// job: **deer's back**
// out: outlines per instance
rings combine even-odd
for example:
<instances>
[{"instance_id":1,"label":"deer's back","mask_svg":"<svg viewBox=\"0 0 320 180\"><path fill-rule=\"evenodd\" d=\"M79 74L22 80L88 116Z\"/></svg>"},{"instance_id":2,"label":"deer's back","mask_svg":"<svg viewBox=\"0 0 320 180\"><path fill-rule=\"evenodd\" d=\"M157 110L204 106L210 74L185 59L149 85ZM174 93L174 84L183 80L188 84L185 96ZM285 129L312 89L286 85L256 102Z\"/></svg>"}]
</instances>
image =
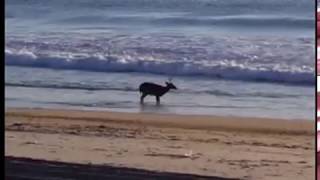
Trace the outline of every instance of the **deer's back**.
<instances>
[{"instance_id":1,"label":"deer's back","mask_svg":"<svg viewBox=\"0 0 320 180\"><path fill-rule=\"evenodd\" d=\"M166 88L162 86L157 84L146 82L144 83L142 83L139 88L139 91L145 94L158 95L162 95L164 91L164 88Z\"/></svg>"}]
</instances>

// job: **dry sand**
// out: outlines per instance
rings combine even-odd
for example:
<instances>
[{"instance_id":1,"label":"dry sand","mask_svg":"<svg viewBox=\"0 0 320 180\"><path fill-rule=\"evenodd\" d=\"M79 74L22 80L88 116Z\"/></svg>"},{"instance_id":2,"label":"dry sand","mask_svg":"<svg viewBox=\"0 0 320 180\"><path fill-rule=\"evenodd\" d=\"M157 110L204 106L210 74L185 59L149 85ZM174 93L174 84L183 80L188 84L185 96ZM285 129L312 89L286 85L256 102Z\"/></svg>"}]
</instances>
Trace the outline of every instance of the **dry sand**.
<instances>
[{"instance_id":1,"label":"dry sand","mask_svg":"<svg viewBox=\"0 0 320 180\"><path fill-rule=\"evenodd\" d=\"M6 109L5 120L5 151L7 168L6 170L10 176L28 176L20 170L39 163L46 165L47 169L33 168L33 175L46 174L50 177L59 176L72 178L61 172L68 173L71 167L79 167L82 172L93 167L106 169L99 171L101 176L105 170L108 174L111 167L116 167L118 172L126 177L145 179L201 179L195 175L209 176L213 179L231 178L268 180L293 179L298 180L315 179L315 130L313 121L299 120L285 120L253 118L202 116L164 115L106 112L33 109L12 109ZM143 177L131 175L137 175L136 171L131 170L129 174L126 168L136 168L139 175L143 174ZM182 174L169 174L165 172L182 173ZM52 167L58 168L60 173L52 173L58 171ZM186 176L181 175L185 173L194 175ZM42 161L35 161L31 159L37 159ZM60 161L67 163L61 165Z\"/></svg>"}]
</instances>

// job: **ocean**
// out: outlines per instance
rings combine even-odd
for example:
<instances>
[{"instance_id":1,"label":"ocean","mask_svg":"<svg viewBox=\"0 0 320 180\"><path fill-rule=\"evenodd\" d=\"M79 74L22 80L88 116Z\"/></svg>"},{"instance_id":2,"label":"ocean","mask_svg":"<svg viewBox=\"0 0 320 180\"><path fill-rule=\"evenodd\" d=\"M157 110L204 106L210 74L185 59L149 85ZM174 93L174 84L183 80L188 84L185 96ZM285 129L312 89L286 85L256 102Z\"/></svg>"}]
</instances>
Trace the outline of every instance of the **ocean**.
<instances>
[{"instance_id":1,"label":"ocean","mask_svg":"<svg viewBox=\"0 0 320 180\"><path fill-rule=\"evenodd\" d=\"M5 0L5 107L66 108L74 109L184 114L263 117L290 119L314 119L315 107L315 21L314 12L315 2L307 0L270 0L266 1L246 0L70 0L42 1L38 0ZM156 105L154 97L147 97L145 105L140 105L138 88L140 83L147 81L163 84L169 79L179 88L163 96L160 105Z\"/></svg>"}]
</instances>

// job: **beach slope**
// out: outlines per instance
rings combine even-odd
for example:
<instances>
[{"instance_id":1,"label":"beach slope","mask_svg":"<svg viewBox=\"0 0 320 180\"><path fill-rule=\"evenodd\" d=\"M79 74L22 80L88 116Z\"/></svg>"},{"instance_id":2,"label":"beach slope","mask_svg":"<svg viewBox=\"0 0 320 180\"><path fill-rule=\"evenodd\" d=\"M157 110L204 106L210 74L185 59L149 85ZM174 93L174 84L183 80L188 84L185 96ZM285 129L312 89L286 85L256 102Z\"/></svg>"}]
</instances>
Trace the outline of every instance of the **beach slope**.
<instances>
[{"instance_id":1,"label":"beach slope","mask_svg":"<svg viewBox=\"0 0 320 180\"><path fill-rule=\"evenodd\" d=\"M122 173L124 177L130 173L147 174L146 178L163 177L172 178L187 177L193 179L204 178L221 179L226 178L249 179L315 179L314 169L315 165L314 154L314 122L305 120L288 120L249 118L208 116L163 115L151 114L104 112L64 110L7 108L5 116L5 140L6 170L7 174L17 177L24 176L22 169L28 169L30 165L37 167L42 163L41 170L32 172L34 176L48 173L50 177L60 177L74 167L80 171L93 170L89 168L96 168L98 175L104 171L111 176L114 169ZM89 173L85 175L92 178L95 173Z\"/></svg>"}]
</instances>

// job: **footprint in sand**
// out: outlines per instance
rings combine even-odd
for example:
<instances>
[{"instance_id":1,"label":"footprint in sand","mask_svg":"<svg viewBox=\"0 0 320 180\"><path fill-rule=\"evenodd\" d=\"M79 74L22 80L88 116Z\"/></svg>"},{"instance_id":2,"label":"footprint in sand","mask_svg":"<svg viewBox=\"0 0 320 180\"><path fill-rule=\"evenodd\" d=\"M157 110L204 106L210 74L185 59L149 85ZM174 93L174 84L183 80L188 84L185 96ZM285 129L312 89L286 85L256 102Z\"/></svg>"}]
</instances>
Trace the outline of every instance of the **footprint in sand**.
<instances>
[{"instance_id":1,"label":"footprint in sand","mask_svg":"<svg viewBox=\"0 0 320 180\"><path fill-rule=\"evenodd\" d=\"M107 151L107 149L99 148L95 148L91 150L98 151Z\"/></svg>"},{"instance_id":2,"label":"footprint in sand","mask_svg":"<svg viewBox=\"0 0 320 180\"><path fill-rule=\"evenodd\" d=\"M41 145L41 143L39 143L39 142L35 140L36 141L27 141L20 144L22 145Z\"/></svg>"}]
</instances>

